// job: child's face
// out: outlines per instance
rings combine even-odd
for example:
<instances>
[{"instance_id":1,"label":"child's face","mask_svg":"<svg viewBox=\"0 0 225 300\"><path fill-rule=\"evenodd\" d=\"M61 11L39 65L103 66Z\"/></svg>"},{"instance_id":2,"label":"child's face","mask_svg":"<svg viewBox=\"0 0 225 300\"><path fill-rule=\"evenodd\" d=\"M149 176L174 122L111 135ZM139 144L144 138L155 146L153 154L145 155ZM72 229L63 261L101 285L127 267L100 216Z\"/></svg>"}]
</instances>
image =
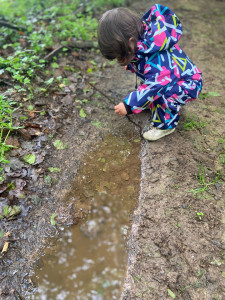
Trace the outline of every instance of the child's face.
<instances>
[{"instance_id":1,"label":"child's face","mask_svg":"<svg viewBox=\"0 0 225 300\"><path fill-rule=\"evenodd\" d=\"M122 58L117 58L118 62L121 66L125 66L129 64L134 57L135 53L135 51L136 47L135 42L133 38L130 38L128 42L129 42L129 46L131 51L130 50L130 55L127 56L127 57L120 59Z\"/></svg>"}]
</instances>

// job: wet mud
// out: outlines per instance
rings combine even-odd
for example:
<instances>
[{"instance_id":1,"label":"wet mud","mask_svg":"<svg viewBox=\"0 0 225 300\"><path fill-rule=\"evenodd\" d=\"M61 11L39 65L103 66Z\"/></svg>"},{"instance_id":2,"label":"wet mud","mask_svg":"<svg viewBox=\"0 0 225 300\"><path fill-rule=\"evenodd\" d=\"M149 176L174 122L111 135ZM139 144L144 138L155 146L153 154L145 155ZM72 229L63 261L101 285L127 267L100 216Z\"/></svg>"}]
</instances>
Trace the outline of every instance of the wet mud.
<instances>
[{"instance_id":1,"label":"wet mud","mask_svg":"<svg viewBox=\"0 0 225 300\"><path fill-rule=\"evenodd\" d=\"M126 242L128 237L132 213L136 204L139 192L140 180L139 144L117 136L107 135L102 142L96 145L96 150L86 154L79 172L71 189L65 197L64 201L70 206L75 205L73 211L76 212L74 216L70 214L69 218L73 217L80 218L79 213L83 215L81 223L67 229L63 226L60 237L53 246L45 250L45 255L38 260L32 280L37 286L37 291L30 299L118 299L121 293L121 289L127 262ZM55 220L59 227L61 222L65 223L65 212L59 210Z\"/></svg>"}]
</instances>

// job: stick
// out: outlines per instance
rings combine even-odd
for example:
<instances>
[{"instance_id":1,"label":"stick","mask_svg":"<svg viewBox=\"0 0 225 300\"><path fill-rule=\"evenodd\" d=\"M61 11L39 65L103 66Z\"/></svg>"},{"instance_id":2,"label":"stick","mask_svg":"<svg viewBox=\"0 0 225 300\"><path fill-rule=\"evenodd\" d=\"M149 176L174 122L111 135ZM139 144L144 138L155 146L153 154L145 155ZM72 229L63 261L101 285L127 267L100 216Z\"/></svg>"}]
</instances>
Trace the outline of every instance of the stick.
<instances>
[{"instance_id":1,"label":"stick","mask_svg":"<svg viewBox=\"0 0 225 300\"><path fill-rule=\"evenodd\" d=\"M59 46L59 47L55 49L50 53L44 57L44 60L48 60L47 61L51 60L51 58L59 52L65 47L67 46Z\"/></svg>"},{"instance_id":2,"label":"stick","mask_svg":"<svg viewBox=\"0 0 225 300\"><path fill-rule=\"evenodd\" d=\"M5 27L13 29L18 31L23 30L23 31L27 31L27 29L25 27L16 25L13 24L2 20L0 20L0 27Z\"/></svg>"},{"instance_id":3,"label":"stick","mask_svg":"<svg viewBox=\"0 0 225 300\"><path fill-rule=\"evenodd\" d=\"M69 43L68 42L68 47L79 48L79 49L83 49L98 48L98 43L94 41L95 42L91 41L78 41L74 38L73 37Z\"/></svg>"},{"instance_id":4,"label":"stick","mask_svg":"<svg viewBox=\"0 0 225 300\"><path fill-rule=\"evenodd\" d=\"M101 91L88 81L85 79L86 82L93 88L106 98L114 105L116 105L116 104L111 98ZM130 122L136 126L138 127L140 136L143 137L142 133L142 129L140 125L136 123L132 120L131 119L130 117L126 115L125 117L127 118L129 122Z\"/></svg>"}]
</instances>

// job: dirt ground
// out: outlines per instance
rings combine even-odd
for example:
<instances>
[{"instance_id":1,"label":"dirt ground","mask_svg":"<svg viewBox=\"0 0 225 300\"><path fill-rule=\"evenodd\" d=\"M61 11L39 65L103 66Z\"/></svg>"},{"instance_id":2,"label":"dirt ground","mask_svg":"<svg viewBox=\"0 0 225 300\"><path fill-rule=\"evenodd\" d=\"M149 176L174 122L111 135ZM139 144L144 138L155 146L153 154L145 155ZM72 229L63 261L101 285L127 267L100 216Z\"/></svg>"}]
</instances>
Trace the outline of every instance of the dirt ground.
<instances>
[{"instance_id":1,"label":"dirt ground","mask_svg":"<svg viewBox=\"0 0 225 300\"><path fill-rule=\"evenodd\" d=\"M223 37L225 30L225 1L184 1L180 2L169 0L160 3L167 5L180 17L184 30L180 45L189 56L203 72L204 85L201 98L186 106L181 113L181 120L174 134L154 143L142 140L140 153L141 165L141 178L140 195L134 212L130 238L128 244L128 265L120 300L178 299L225 300L225 156L225 131L224 126L225 106L224 89L225 75L223 71L225 66L225 42ZM135 77L116 65L104 64L105 60L91 52L80 52L78 56L73 53L58 59L61 70L68 64L79 67L83 73L89 66L87 60L94 59L100 67L86 78L89 82L95 81L95 85L100 92L90 87L86 82L71 71L65 71L71 87L67 95L51 95L41 104L48 112L48 116L38 120L37 124L41 125L43 135L27 140L17 137L25 153L35 143L38 147L40 162L29 169L21 162L21 153L13 151L14 163L8 173L23 169L28 171L18 184L26 180L27 188L21 189L27 197L17 200L22 207L22 212L14 221L1 220L1 230L12 232L12 239L8 250L1 259L0 291L1 299L28 299L28 295L33 293L35 287L30 277L36 261L51 238L60 234L59 230L50 223L51 214L58 212L58 220L67 225L75 224L88 213L88 207L79 210L79 203L75 203L72 210L65 199L82 165L82 157L109 133L130 138L139 138L139 128L125 118L120 118L113 114L113 105L104 94L117 103L135 86ZM143 129L149 124L150 114L147 110L140 115L130 117ZM90 99L89 103L85 103L84 109L87 115L84 119L79 116L80 109L70 98ZM134 9L143 13L154 3L150 1L141 1L131 5ZM52 145L55 139L61 139L68 149L58 150ZM61 174L51 174L51 182L47 180L48 170L52 166L60 168ZM201 192L190 191L198 188L204 188ZM79 86L74 93L71 85ZM7 204L9 200L2 198L2 203ZM42 99L36 100L39 106Z\"/></svg>"}]
</instances>

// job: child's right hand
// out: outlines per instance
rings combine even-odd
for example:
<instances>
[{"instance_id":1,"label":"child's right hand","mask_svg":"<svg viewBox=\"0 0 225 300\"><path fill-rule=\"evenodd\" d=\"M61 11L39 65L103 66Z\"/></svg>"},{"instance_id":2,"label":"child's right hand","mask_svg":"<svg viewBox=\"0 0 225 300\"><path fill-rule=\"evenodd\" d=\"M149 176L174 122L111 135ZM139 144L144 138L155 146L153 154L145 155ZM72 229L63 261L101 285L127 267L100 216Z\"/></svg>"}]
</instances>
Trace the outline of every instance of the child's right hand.
<instances>
[{"instance_id":1,"label":"child's right hand","mask_svg":"<svg viewBox=\"0 0 225 300\"><path fill-rule=\"evenodd\" d=\"M122 103L120 103L114 107L115 109L115 113L121 116L125 116L127 113L127 111L125 107L124 103L120 102Z\"/></svg>"}]
</instances>

